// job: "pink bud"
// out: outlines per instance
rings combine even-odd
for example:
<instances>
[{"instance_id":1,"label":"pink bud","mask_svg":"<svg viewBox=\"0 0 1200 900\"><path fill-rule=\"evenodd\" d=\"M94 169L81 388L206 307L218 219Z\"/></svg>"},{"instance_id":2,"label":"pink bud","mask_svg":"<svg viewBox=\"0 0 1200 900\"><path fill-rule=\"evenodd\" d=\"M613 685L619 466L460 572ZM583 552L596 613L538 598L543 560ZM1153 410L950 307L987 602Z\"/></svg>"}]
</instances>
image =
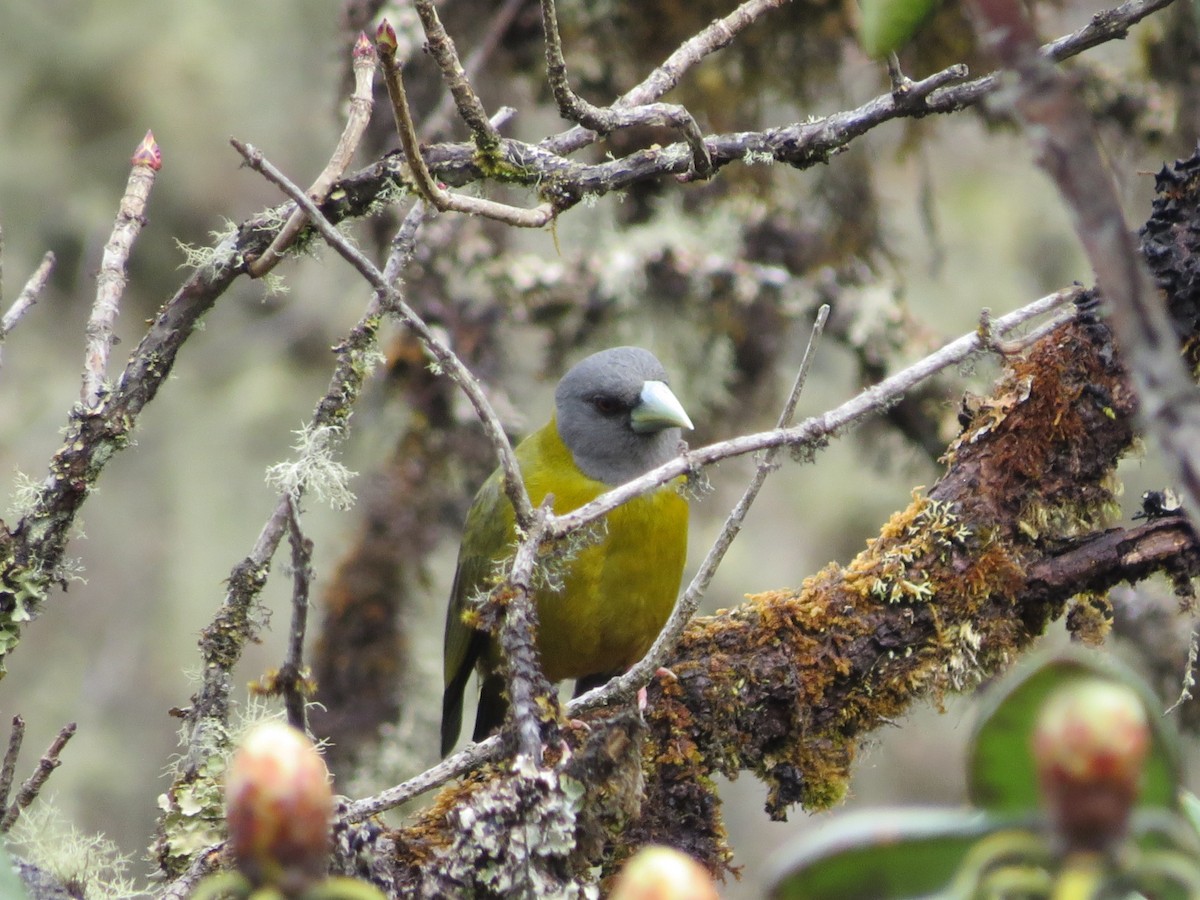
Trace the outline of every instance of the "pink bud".
<instances>
[{"instance_id":1,"label":"pink bud","mask_svg":"<svg viewBox=\"0 0 1200 900\"><path fill-rule=\"evenodd\" d=\"M162 164L161 150L154 137L152 131L148 130L144 138L135 151L131 159L131 164L135 166L146 166L156 171L160 169Z\"/></svg>"},{"instance_id":2,"label":"pink bud","mask_svg":"<svg viewBox=\"0 0 1200 900\"><path fill-rule=\"evenodd\" d=\"M376 30L376 43L381 53L388 54L394 54L398 48L398 40L395 30L388 20L389 19L383 18Z\"/></svg>"},{"instance_id":3,"label":"pink bud","mask_svg":"<svg viewBox=\"0 0 1200 900\"><path fill-rule=\"evenodd\" d=\"M327 874L333 804L328 772L320 755L304 734L280 722L265 722L251 730L234 756L226 776L226 798L230 848L240 870L254 885L275 885L285 892L299 888Z\"/></svg>"}]
</instances>

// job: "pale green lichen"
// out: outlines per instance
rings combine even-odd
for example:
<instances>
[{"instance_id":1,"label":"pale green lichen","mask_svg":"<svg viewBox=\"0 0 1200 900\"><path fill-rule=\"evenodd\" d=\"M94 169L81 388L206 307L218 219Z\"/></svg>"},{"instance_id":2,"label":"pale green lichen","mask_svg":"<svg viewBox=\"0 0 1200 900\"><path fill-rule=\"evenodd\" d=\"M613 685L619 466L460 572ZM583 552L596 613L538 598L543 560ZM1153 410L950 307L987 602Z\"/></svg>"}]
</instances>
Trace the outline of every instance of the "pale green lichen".
<instances>
[{"instance_id":1,"label":"pale green lichen","mask_svg":"<svg viewBox=\"0 0 1200 900\"><path fill-rule=\"evenodd\" d=\"M76 828L49 802L42 800L24 811L7 836L7 844L14 853L45 872L75 896L85 896L90 900L128 900L149 895L148 891L138 887L130 873L132 858L121 853L115 843L101 834L87 834Z\"/></svg>"},{"instance_id":2,"label":"pale green lichen","mask_svg":"<svg viewBox=\"0 0 1200 900\"><path fill-rule=\"evenodd\" d=\"M332 426L317 426L307 425L295 432L299 440L292 447L298 454L297 458L272 465L267 470L266 479L273 488L296 498L308 491L319 501L339 510L346 510L353 506L356 497L348 488L348 482L357 475L336 459L337 450L344 434L343 429Z\"/></svg>"}]
</instances>

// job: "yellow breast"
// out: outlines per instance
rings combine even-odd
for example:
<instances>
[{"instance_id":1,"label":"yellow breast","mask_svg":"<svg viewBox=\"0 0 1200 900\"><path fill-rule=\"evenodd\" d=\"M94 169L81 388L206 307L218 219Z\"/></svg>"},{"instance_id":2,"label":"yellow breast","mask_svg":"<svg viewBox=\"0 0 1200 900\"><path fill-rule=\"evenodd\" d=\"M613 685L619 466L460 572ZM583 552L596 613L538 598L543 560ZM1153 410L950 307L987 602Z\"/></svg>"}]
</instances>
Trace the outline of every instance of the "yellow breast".
<instances>
[{"instance_id":1,"label":"yellow breast","mask_svg":"<svg viewBox=\"0 0 1200 900\"><path fill-rule=\"evenodd\" d=\"M550 681L621 672L639 659L653 642L670 613L679 590L686 555L688 516L687 504L673 484L633 500L609 513L595 528L592 540L560 562L556 589L541 587L536 595L539 624L538 644L544 670ZM549 493L554 495L553 510L560 514L574 510L608 490L609 486L580 473L552 422L518 447L518 456L532 501L539 505Z\"/></svg>"}]
</instances>

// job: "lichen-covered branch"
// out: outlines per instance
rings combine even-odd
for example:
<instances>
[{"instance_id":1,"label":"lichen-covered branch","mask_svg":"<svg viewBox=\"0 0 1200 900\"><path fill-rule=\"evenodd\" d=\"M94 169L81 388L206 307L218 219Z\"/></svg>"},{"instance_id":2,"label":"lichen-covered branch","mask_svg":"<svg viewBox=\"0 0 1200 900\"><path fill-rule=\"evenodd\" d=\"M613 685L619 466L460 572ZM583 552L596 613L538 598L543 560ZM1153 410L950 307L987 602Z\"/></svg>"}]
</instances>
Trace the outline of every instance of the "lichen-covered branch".
<instances>
[{"instance_id":1,"label":"lichen-covered branch","mask_svg":"<svg viewBox=\"0 0 1200 900\"><path fill-rule=\"evenodd\" d=\"M1077 233L1093 269L1115 331L1120 340L1141 402L1141 421L1163 450L1163 461L1194 510L1200 510L1200 395L1180 356L1175 330L1124 216L1115 183L1101 151L1091 117L1072 83L1038 52L1034 28L1022 6L1013 0L972 0L980 21L979 31L1004 65L1012 69L1018 79L1010 101L1037 153L1039 164L1051 176L1072 216Z\"/></svg>"},{"instance_id":2,"label":"lichen-covered branch","mask_svg":"<svg viewBox=\"0 0 1200 900\"><path fill-rule=\"evenodd\" d=\"M38 300L48 281L55 263L55 255L48 251L15 299L0 319L0 353L2 353L4 340L20 320Z\"/></svg>"}]
</instances>

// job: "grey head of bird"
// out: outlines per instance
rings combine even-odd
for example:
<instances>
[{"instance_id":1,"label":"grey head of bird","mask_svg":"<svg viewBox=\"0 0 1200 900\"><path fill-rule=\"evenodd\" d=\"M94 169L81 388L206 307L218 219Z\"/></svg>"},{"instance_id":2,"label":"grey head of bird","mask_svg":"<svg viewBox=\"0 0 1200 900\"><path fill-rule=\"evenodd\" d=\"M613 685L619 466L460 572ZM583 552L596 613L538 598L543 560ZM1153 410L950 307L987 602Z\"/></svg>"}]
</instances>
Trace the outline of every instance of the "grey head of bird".
<instances>
[{"instance_id":1,"label":"grey head of bird","mask_svg":"<svg viewBox=\"0 0 1200 900\"><path fill-rule=\"evenodd\" d=\"M667 385L667 371L651 352L637 347L619 347L598 352L577 363L562 378L555 392L557 431L580 469L591 478L613 485L624 483L672 459L678 452L682 428L694 428L681 403Z\"/></svg>"}]
</instances>

